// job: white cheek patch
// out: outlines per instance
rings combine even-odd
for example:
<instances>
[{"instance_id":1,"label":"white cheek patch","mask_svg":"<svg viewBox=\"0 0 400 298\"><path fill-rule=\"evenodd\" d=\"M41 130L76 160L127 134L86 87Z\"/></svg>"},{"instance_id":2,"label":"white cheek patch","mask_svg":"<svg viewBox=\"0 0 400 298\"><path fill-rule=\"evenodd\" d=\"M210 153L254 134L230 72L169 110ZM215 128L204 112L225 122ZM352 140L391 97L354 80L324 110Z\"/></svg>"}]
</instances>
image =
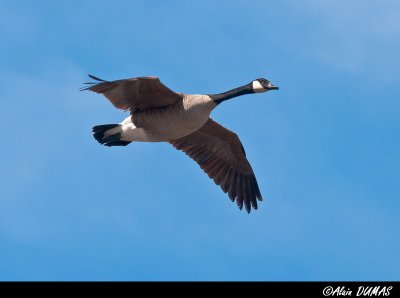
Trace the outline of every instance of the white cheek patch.
<instances>
[{"instance_id":1,"label":"white cheek patch","mask_svg":"<svg viewBox=\"0 0 400 298\"><path fill-rule=\"evenodd\" d=\"M266 90L260 83L260 82L256 80L252 82L252 87L254 92L258 93L263 92L267 91Z\"/></svg>"}]
</instances>

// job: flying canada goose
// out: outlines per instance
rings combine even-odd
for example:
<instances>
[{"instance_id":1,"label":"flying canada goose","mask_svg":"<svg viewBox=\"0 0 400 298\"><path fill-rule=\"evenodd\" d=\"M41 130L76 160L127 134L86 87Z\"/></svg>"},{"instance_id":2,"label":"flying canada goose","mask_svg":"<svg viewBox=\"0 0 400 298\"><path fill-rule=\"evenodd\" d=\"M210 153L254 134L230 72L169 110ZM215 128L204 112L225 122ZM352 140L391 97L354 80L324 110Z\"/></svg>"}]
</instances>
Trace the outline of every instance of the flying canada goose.
<instances>
[{"instance_id":1,"label":"flying canada goose","mask_svg":"<svg viewBox=\"0 0 400 298\"><path fill-rule=\"evenodd\" d=\"M250 213L251 207L257 210L257 199L262 202L262 197L253 171L246 157L245 151L237 135L219 124L209 117L212 110L224 101L242 95L263 92L280 89L261 77L243 86L218 94L192 94L176 93L161 83L158 77L141 77L111 81L106 81L93 76L89 75L95 82L84 83L90 85L79 90L88 90L104 95L116 108L129 111L131 115L118 124L110 124L94 126L93 130L94 138L100 143L106 146L125 146L134 141L141 142L168 142L177 149L181 150L198 163L208 176L227 193L230 199L236 202L240 209L245 205L246 212Z\"/></svg>"}]
</instances>

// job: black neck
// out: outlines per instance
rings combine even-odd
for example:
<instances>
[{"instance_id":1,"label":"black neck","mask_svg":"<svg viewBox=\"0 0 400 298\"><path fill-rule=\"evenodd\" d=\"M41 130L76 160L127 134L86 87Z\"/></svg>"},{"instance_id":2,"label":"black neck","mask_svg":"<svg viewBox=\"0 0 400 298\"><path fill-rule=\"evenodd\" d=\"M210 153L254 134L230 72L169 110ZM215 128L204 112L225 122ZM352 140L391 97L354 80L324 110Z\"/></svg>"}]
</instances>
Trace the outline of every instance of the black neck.
<instances>
[{"instance_id":1,"label":"black neck","mask_svg":"<svg viewBox=\"0 0 400 298\"><path fill-rule=\"evenodd\" d=\"M245 85L228 91L223 93L210 95L210 96L216 104L219 104L224 101L229 99L243 95L248 94L254 93L252 87L252 83Z\"/></svg>"}]
</instances>

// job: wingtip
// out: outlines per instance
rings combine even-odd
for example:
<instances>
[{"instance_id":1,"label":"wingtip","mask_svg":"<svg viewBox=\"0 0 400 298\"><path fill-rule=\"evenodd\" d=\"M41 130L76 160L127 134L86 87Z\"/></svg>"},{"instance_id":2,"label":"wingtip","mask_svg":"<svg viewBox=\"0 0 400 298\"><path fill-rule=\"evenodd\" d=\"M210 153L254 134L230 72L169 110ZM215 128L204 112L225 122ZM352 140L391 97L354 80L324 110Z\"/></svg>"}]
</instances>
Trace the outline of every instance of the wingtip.
<instances>
[{"instance_id":1,"label":"wingtip","mask_svg":"<svg viewBox=\"0 0 400 298\"><path fill-rule=\"evenodd\" d=\"M243 200L242 198L238 196L236 199L236 203L239 209L242 210L243 206Z\"/></svg>"},{"instance_id":2,"label":"wingtip","mask_svg":"<svg viewBox=\"0 0 400 298\"><path fill-rule=\"evenodd\" d=\"M245 209L248 215L249 214L250 214L251 211L251 207L246 204Z\"/></svg>"},{"instance_id":3,"label":"wingtip","mask_svg":"<svg viewBox=\"0 0 400 298\"><path fill-rule=\"evenodd\" d=\"M88 85L90 85L86 87L86 86L79 89L79 91L82 91L91 90L90 88L94 87L96 85L101 84L97 82L109 83L106 81L95 76L90 74L88 74L88 77L92 79L98 81L96 82L85 82L82 84Z\"/></svg>"},{"instance_id":4,"label":"wingtip","mask_svg":"<svg viewBox=\"0 0 400 298\"><path fill-rule=\"evenodd\" d=\"M89 89L91 87L83 87L79 88L80 93L81 91L85 91Z\"/></svg>"},{"instance_id":5,"label":"wingtip","mask_svg":"<svg viewBox=\"0 0 400 298\"><path fill-rule=\"evenodd\" d=\"M106 82L106 81L95 76L94 75L88 74L88 77L97 81Z\"/></svg>"}]
</instances>

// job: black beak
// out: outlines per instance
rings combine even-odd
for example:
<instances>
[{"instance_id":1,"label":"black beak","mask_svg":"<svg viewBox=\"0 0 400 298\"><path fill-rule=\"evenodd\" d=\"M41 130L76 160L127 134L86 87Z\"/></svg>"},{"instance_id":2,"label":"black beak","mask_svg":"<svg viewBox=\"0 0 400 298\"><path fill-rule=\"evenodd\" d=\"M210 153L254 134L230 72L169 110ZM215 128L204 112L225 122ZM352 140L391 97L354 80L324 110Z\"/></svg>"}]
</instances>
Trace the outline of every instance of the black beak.
<instances>
[{"instance_id":1,"label":"black beak","mask_svg":"<svg viewBox=\"0 0 400 298\"><path fill-rule=\"evenodd\" d=\"M268 90L279 90L279 87L277 86L273 86L275 85L271 84L268 86Z\"/></svg>"}]
</instances>

